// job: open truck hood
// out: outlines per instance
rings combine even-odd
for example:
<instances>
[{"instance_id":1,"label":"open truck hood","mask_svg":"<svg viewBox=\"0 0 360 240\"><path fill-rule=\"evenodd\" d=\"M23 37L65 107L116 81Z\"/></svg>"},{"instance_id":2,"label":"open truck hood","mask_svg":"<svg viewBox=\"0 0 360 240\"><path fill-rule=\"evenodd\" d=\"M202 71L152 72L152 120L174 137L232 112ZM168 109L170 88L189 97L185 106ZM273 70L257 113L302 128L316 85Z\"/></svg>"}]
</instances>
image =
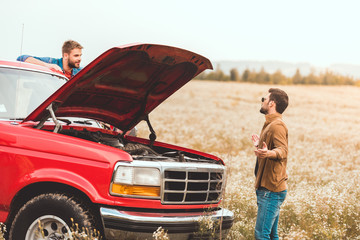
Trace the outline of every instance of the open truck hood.
<instances>
[{"instance_id":1,"label":"open truck hood","mask_svg":"<svg viewBox=\"0 0 360 240\"><path fill-rule=\"evenodd\" d=\"M186 50L168 46L149 44L133 44L112 48L105 52L89 64L70 80L60 88L28 116L24 121L43 121L51 116L48 107L51 103L56 117L81 117L94 119L108 123L124 131L128 130L134 127L162 102L193 78L206 69L212 69L212 65L208 59L192 52Z\"/></svg>"}]
</instances>

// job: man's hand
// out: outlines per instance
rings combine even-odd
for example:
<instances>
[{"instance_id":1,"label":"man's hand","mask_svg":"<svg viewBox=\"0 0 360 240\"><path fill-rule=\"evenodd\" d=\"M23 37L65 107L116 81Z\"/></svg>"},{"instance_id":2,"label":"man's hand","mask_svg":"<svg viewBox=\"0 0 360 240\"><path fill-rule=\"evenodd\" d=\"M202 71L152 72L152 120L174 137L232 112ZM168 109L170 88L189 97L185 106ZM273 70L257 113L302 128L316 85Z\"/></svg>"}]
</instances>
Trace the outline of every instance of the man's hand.
<instances>
[{"instance_id":1,"label":"man's hand","mask_svg":"<svg viewBox=\"0 0 360 240\"><path fill-rule=\"evenodd\" d=\"M271 150L269 150L265 142L263 142L263 144L262 148L256 148L258 149L254 151L256 156L259 158L276 158L277 156L275 151Z\"/></svg>"},{"instance_id":2,"label":"man's hand","mask_svg":"<svg viewBox=\"0 0 360 240\"><path fill-rule=\"evenodd\" d=\"M252 134L252 141L255 147L258 148L259 144L259 140L260 140L259 136L256 134Z\"/></svg>"},{"instance_id":3,"label":"man's hand","mask_svg":"<svg viewBox=\"0 0 360 240\"><path fill-rule=\"evenodd\" d=\"M56 65L57 64L52 64L44 62L33 57L28 57L25 61L25 62L34 64L47 67L47 68L55 70L61 72L63 72L60 66Z\"/></svg>"},{"instance_id":4,"label":"man's hand","mask_svg":"<svg viewBox=\"0 0 360 240\"><path fill-rule=\"evenodd\" d=\"M263 142L263 146L262 148L258 148L254 151L256 156L260 158L266 158L268 154L268 150L267 146L265 142Z\"/></svg>"},{"instance_id":5,"label":"man's hand","mask_svg":"<svg viewBox=\"0 0 360 240\"><path fill-rule=\"evenodd\" d=\"M56 64L52 64L48 63L45 65L50 69L62 72L62 71L61 67Z\"/></svg>"}]
</instances>

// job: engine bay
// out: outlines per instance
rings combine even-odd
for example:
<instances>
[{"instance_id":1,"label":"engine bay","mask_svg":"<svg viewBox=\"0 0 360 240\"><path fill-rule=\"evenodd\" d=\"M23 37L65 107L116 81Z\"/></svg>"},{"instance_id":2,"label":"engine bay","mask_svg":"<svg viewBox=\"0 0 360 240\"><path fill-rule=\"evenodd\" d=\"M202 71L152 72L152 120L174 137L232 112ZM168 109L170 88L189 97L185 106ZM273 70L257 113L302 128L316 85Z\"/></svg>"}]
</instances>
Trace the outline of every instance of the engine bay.
<instances>
[{"instance_id":1,"label":"engine bay","mask_svg":"<svg viewBox=\"0 0 360 240\"><path fill-rule=\"evenodd\" d=\"M151 161L185 162L210 163L220 163L216 160L192 153L171 149L150 144L148 145L141 143L130 141L124 137L120 134L115 135L107 134L101 131L90 131L86 128L84 128L80 131L72 128L62 128L58 133L94 142L113 147L120 149L130 154L134 160Z\"/></svg>"}]
</instances>

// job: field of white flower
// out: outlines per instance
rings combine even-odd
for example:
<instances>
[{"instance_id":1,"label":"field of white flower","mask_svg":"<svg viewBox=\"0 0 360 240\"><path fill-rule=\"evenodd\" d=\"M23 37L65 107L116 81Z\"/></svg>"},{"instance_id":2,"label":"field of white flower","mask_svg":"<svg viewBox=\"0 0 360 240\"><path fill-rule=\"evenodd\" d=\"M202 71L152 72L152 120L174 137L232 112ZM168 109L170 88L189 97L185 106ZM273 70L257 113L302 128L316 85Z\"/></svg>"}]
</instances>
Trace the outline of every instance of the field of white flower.
<instances>
[{"instance_id":1,"label":"field of white flower","mask_svg":"<svg viewBox=\"0 0 360 240\"><path fill-rule=\"evenodd\" d=\"M336 86L331 87L319 86L279 86L289 94L290 104L282 116L289 129L289 157L288 161L289 187L288 195L280 214L279 231L282 239L360 239L360 189L356 184L360 182L360 112L360 87ZM233 211L236 218L228 239L253 239L253 234L256 216L256 204L253 173L255 160L250 134L260 132L265 117L259 113L261 97L265 96L269 88L275 86L225 82L192 81L166 101L149 116L158 136L157 140L171 143L215 154L223 158L228 167L228 183L223 205ZM145 124L141 124L138 128L140 136L146 137L148 133Z\"/></svg>"}]
</instances>

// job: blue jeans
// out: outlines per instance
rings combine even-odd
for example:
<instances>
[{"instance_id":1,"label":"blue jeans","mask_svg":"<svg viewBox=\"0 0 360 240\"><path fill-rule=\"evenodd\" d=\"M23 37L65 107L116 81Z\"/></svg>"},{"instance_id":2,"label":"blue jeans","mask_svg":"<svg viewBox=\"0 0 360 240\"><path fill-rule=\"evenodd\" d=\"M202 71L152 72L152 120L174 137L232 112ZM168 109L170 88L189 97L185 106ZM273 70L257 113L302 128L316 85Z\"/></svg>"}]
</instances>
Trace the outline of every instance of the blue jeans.
<instances>
[{"instance_id":1,"label":"blue jeans","mask_svg":"<svg viewBox=\"0 0 360 240\"><path fill-rule=\"evenodd\" d=\"M260 188L256 190L258 210L256 223L255 230L255 240L270 239L279 239L277 228L278 228L279 214L281 205L284 201L287 193L287 189L281 192L274 192L270 191L265 188L260 187Z\"/></svg>"}]
</instances>

